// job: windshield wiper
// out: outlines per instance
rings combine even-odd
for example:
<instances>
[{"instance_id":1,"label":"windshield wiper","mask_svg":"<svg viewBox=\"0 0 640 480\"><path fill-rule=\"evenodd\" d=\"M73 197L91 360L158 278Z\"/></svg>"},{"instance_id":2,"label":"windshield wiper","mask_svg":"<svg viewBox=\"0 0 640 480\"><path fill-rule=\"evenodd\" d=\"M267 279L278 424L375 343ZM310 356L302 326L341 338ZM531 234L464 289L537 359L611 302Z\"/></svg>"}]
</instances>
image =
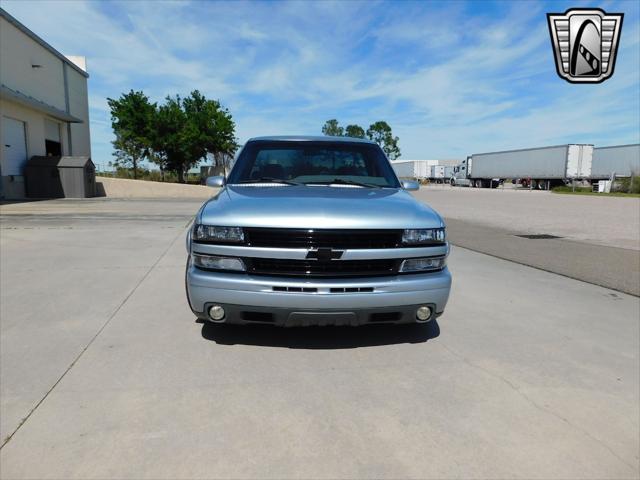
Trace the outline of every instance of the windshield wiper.
<instances>
[{"instance_id":1,"label":"windshield wiper","mask_svg":"<svg viewBox=\"0 0 640 480\"><path fill-rule=\"evenodd\" d=\"M379 185L370 183L360 182L352 180L337 178L332 179L334 180L328 181L321 181L315 182L317 181L308 182L305 184L312 184L327 185L334 184L351 185L369 188L383 188Z\"/></svg>"},{"instance_id":2,"label":"windshield wiper","mask_svg":"<svg viewBox=\"0 0 640 480\"><path fill-rule=\"evenodd\" d=\"M280 179L272 177L259 177L261 178L249 180L237 182L234 183L239 184L245 184L268 183L278 183L282 184L299 186L306 185L303 183L297 182L290 180Z\"/></svg>"}]
</instances>

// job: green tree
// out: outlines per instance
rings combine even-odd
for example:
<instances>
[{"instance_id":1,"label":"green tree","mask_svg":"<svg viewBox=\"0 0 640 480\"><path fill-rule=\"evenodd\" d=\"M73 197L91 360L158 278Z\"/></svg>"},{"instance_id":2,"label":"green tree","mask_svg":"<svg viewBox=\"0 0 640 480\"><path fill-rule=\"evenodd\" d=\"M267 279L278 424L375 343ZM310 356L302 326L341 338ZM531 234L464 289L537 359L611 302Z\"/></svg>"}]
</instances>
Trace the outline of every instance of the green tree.
<instances>
[{"instance_id":1,"label":"green tree","mask_svg":"<svg viewBox=\"0 0 640 480\"><path fill-rule=\"evenodd\" d=\"M199 141L206 153L211 154L216 166L228 156L233 155L239 146L235 136L235 124L229 111L217 101L206 99L198 90L194 90L189 97L185 98L182 103L188 122L192 123L199 132Z\"/></svg>"},{"instance_id":2,"label":"green tree","mask_svg":"<svg viewBox=\"0 0 640 480\"><path fill-rule=\"evenodd\" d=\"M345 136L355 138L365 138L365 130L361 127L358 125L354 124L350 124L345 127Z\"/></svg>"},{"instance_id":3,"label":"green tree","mask_svg":"<svg viewBox=\"0 0 640 480\"><path fill-rule=\"evenodd\" d=\"M327 120L322 128L322 133L327 136L344 136L344 128L340 126L337 119L330 119L332 120Z\"/></svg>"},{"instance_id":4,"label":"green tree","mask_svg":"<svg viewBox=\"0 0 640 480\"><path fill-rule=\"evenodd\" d=\"M111 112L112 127L116 138L112 143L115 149L113 154L116 158L115 165L121 167L133 168L133 178L137 178L137 171L139 162L149 155L150 144L153 133L151 127L157 106L151 103L148 97L142 92L132 90L128 93L124 94L117 100L109 98L107 99Z\"/></svg>"},{"instance_id":5,"label":"green tree","mask_svg":"<svg viewBox=\"0 0 640 480\"><path fill-rule=\"evenodd\" d=\"M149 153L147 157L148 161L152 163L157 165L160 171L161 181L165 181L165 173L168 169L167 158L164 152L154 150L155 143L152 136L151 142L152 148L150 148ZM154 117L154 126L156 121L156 117Z\"/></svg>"},{"instance_id":6,"label":"green tree","mask_svg":"<svg viewBox=\"0 0 640 480\"><path fill-rule=\"evenodd\" d=\"M400 157L401 153L398 144L399 138L393 136L391 128L385 121L378 121L370 125L366 132L367 137L378 144L383 150L390 160L394 160Z\"/></svg>"},{"instance_id":7,"label":"green tree","mask_svg":"<svg viewBox=\"0 0 640 480\"><path fill-rule=\"evenodd\" d=\"M204 148L197 148L197 132L194 126L189 124L183 108L180 96L176 95L175 97L167 96L164 104L159 107L157 113L154 124L154 132L153 151L162 159L167 170L175 172L180 183L185 183L185 172L200 161L205 153Z\"/></svg>"},{"instance_id":8,"label":"green tree","mask_svg":"<svg viewBox=\"0 0 640 480\"><path fill-rule=\"evenodd\" d=\"M183 99L178 95L174 97L168 96L164 104L158 108L154 123L154 133L152 145L153 154L162 161L167 170L175 172L180 183L185 183L185 173L197 164L210 153L216 162L234 153L238 146L235 136L235 124L229 112L216 101L208 100L196 90L187 97Z\"/></svg>"},{"instance_id":9,"label":"green tree","mask_svg":"<svg viewBox=\"0 0 640 480\"><path fill-rule=\"evenodd\" d=\"M356 138L364 138L366 137L375 142L380 146L388 157L392 160L399 158L401 154L398 144L400 139L393 135L391 127L384 121L378 121L370 125L366 132L363 128L356 124L352 124L348 125L344 128L340 126L337 119L332 119L326 121L322 129L322 134L330 136L344 136Z\"/></svg>"}]
</instances>

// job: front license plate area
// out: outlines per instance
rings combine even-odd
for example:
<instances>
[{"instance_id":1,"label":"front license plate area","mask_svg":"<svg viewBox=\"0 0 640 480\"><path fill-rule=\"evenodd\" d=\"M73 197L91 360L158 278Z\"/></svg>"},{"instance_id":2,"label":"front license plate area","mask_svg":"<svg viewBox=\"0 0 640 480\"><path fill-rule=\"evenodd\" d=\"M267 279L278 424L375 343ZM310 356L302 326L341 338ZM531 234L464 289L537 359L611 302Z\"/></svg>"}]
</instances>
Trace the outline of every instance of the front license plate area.
<instances>
[{"instance_id":1,"label":"front license plate area","mask_svg":"<svg viewBox=\"0 0 640 480\"><path fill-rule=\"evenodd\" d=\"M292 312L289 315L286 325L292 327L299 326L303 326L352 325L358 325L357 315L353 312Z\"/></svg>"}]
</instances>

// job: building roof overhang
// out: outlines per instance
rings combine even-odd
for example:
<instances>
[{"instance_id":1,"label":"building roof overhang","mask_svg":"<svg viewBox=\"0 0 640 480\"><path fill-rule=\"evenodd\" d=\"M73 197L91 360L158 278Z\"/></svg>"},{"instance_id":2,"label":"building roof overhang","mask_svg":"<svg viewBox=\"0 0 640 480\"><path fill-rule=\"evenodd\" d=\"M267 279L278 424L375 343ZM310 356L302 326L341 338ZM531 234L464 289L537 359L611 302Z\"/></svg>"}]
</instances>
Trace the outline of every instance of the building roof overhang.
<instances>
[{"instance_id":1,"label":"building roof overhang","mask_svg":"<svg viewBox=\"0 0 640 480\"><path fill-rule=\"evenodd\" d=\"M0 83L0 98L4 100L9 100L35 110L62 121L69 123L84 123L83 120L53 106L49 105L23 93L12 89Z\"/></svg>"}]
</instances>

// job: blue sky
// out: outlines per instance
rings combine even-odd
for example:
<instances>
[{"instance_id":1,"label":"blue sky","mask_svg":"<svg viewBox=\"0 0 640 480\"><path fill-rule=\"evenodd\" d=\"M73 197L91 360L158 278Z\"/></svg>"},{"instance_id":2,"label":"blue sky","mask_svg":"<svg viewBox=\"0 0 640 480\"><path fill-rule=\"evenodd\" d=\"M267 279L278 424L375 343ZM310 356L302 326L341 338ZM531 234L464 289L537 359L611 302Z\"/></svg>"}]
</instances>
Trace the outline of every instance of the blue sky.
<instances>
[{"instance_id":1,"label":"blue sky","mask_svg":"<svg viewBox=\"0 0 640 480\"><path fill-rule=\"evenodd\" d=\"M122 2L74 1L68 2L3 0L2 7L63 53L88 57L92 151L95 163L110 162L112 135L107 100L131 89L144 91L155 101L160 101L168 94L185 94L195 88L231 109L241 143L252 136L276 134L319 134L323 122L330 118L365 126L382 119L389 122L400 139L402 158L460 158L475 152L566 143L590 143L608 145L640 142L640 1L571 2L504 1L394 2L226 2ZM600 85L573 85L556 75L545 14L577 7L601 7L608 12L623 12L625 16L614 76Z\"/></svg>"}]
</instances>

